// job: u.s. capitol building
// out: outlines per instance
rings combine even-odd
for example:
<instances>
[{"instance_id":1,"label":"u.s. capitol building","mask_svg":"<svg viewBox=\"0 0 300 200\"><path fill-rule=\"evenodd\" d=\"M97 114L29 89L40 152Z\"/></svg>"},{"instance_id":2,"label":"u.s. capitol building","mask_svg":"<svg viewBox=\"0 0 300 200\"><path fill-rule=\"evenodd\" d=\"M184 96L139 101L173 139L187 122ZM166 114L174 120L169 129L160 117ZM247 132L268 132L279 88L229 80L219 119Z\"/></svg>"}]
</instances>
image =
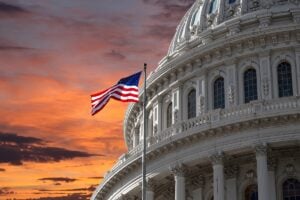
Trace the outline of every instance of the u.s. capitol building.
<instances>
[{"instance_id":1,"label":"u.s. capitol building","mask_svg":"<svg viewBox=\"0 0 300 200\"><path fill-rule=\"evenodd\" d=\"M300 0L196 0L183 18L178 26L167 55L159 64L155 71L150 74L147 80L147 166L147 200L300 200ZM127 153L120 157L117 163L106 176L94 193L92 200L128 200L141 199L141 165L143 125L142 103L129 105L124 122L124 135L128 149Z\"/></svg>"}]
</instances>

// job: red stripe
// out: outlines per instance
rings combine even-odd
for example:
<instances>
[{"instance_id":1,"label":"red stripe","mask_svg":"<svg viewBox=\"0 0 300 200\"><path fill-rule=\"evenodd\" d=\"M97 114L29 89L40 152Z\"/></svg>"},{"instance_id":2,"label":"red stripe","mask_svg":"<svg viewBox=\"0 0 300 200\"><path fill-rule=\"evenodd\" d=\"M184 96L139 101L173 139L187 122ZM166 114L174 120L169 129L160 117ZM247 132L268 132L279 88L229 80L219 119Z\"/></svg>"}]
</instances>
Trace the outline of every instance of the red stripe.
<instances>
[{"instance_id":1,"label":"red stripe","mask_svg":"<svg viewBox=\"0 0 300 200\"><path fill-rule=\"evenodd\" d=\"M92 103L99 100L103 98L107 95L117 94L121 96L138 96L138 94L134 94L130 93L126 94L121 93L124 91L122 89L122 92L118 91L115 90L117 89L114 89L101 96L100 97L95 99L91 99L91 101ZM139 90L135 91L133 92L139 92L137 91Z\"/></svg>"},{"instance_id":2,"label":"red stripe","mask_svg":"<svg viewBox=\"0 0 300 200\"><path fill-rule=\"evenodd\" d=\"M91 97L99 96L100 95L106 92L111 89L115 90L115 89L119 88L117 89L122 89L124 91L134 91L138 92L138 88L125 88L124 86L120 85L116 87L114 86L109 88L105 90L91 95Z\"/></svg>"}]
</instances>

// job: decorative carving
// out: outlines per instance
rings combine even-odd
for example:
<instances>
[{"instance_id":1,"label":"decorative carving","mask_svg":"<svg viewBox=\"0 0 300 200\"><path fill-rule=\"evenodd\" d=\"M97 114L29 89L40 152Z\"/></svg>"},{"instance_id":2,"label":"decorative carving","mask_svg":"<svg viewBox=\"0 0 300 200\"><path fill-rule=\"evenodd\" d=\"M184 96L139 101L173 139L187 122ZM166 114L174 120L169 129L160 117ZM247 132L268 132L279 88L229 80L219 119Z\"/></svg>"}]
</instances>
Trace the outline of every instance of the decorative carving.
<instances>
[{"instance_id":1,"label":"decorative carving","mask_svg":"<svg viewBox=\"0 0 300 200\"><path fill-rule=\"evenodd\" d=\"M231 84L228 88L228 100L230 105L233 105L234 103L234 86L232 85Z\"/></svg>"},{"instance_id":2,"label":"decorative carving","mask_svg":"<svg viewBox=\"0 0 300 200\"><path fill-rule=\"evenodd\" d=\"M251 40L248 40L248 45L249 49L254 49L254 44L253 40L249 39Z\"/></svg>"},{"instance_id":3,"label":"decorative carving","mask_svg":"<svg viewBox=\"0 0 300 200\"><path fill-rule=\"evenodd\" d=\"M255 173L254 170L248 170L246 173L246 179L253 179L255 177Z\"/></svg>"},{"instance_id":4,"label":"decorative carving","mask_svg":"<svg viewBox=\"0 0 300 200\"><path fill-rule=\"evenodd\" d=\"M285 168L285 171L288 176L294 176L295 172L296 172L295 168L293 164L287 164Z\"/></svg>"},{"instance_id":5,"label":"decorative carving","mask_svg":"<svg viewBox=\"0 0 300 200\"><path fill-rule=\"evenodd\" d=\"M208 14L207 17L207 22L208 26L212 25L216 16L216 14L214 13L210 13L212 14Z\"/></svg>"},{"instance_id":6,"label":"decorative carving","mask_svg":"<svg viewBox=\"0 0 300 200\"><path fill-rule=\"evenodd\" d=\"M220 152L216 153L210 156L210 159L213 165L222 165L223 163L224 158L224 154L223 152Z\"/></svg>"},{"instance_id":7,"label":"decorative carving","mask_svg":"<svg viewBox=\"0 0 300 200\"><path fill-rule=\"evenodd\" d=\"M265 17L261 17L259 20L260 23L259 28L266 28L270 25L271 21L271 17L269 16L263 16Z\"/></svg>"},{"instance_id":8,"label":"decorative carving","mask_svg":"<svg viewBox=\"0 0 300 200\"><path fill-rule=\"evenodd\" d=\"M174 166L170 166L170 168L169 168L171 172L174 176L181 176L181 177L185 176L185 175L187 171L186 166L184 164L180 163L178 164L177 164Z\"/></svg>"},{"instance_id":9,"label":"decorative carving","mask_svg":"<svg viewBox=\"0 0 300 200\"><path fill-rule=\"evenodd\" d=\"M273 45L276 45L278 42L277 37L278 36L274 35L271 37Z\"/></svg>"},{"instance_id":10,"label":"decorative carving","mask_svg":"<svg viewBox=\"0 0 300 200\"><path fill-rule=\"evenodd\" d=\"M263 77L262 83L264 96L268 96L269 94L269 81L267 77L265 77L264 79Z\"/></svg>"},{"instance_id":11,"label":"decorative carving","mask_svg":"<svg viewBox=\"0 0 300 200\"><path fill-rule=\"evenodd\" d=\"M266 40L264 36L260 37L260 44L263 48L264 47L266 46Z\"/></svg>"},{"instance_id":12,"label":"decorative carving","mask_svg":"<svg viewBox=\"0 0 300 200\"><path fill-rule=\"evenodd\" d=\"M158 126L156 123L153 128L153 132L155 136L156 134L157 136Z\"/></svg>"},{"instance_id":13,"label":"decorative carving","mask_svg":"<svg viewBox=\"0 0 300 200\"><path fill-rule=\"evenodd\" d=\"M178 121L178 112L179 112L177 108L174 110L174 122L177 123Z\"/></svg>"},{"instance_id":14,"label":"decorative carving","mask_svg":"<svg viewBox=\"0 0 300 200\"><path fill-rule=\"evenodd\" d=\"M255 146L256 155L259 156L266 156L267 154L267 145L263 144L258 144L260 145Z\"/></svg>"},{"instance_id":15,"label":"decorative carving","mask_svg":"<svg viewBox=\"0 0 300 200\"><path fill-rule=\"evenodd\" d=\"M237 177L237 176L239 172L239 167L237 165L233 165L233 166L226 167L225 170L225 174L228 179Z\"/></svg>"},{"instance_id":16,"label":"decorative carving","mask_svg":"<svg viewBox=\"0 0 300 200\"><path fill-rule=\"evenodd\" d=\"M199 98L199 107L200 113L204 113L205 105L205 97L201 95Z\"/></svg>"}]
</instances>

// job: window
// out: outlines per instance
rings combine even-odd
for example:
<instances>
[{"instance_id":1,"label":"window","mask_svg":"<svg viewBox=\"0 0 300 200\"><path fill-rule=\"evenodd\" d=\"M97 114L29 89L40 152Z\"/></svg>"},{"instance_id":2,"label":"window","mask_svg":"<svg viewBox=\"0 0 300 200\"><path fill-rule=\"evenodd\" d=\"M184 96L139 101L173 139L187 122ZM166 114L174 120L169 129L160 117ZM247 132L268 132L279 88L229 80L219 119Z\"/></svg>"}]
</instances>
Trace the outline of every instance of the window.
<instances>
[{"instance_id":1,"label":"window","mask_svg":"<svg viewBox=\"0 0 300 200\"><path fill-rule=\"evenodd\" d=\"M244 99L245 103L248 103L253 100L257 100L257 81L256 70L252 68L253 69L248 69L248 70L244 72Z\"/></svg>"},{"instance_id":2,"label":"window","mask_svg":"<svg viewBox=\"0 0 300 200\"><path fill-rule=\"evenodd\" d=\"M298 180L291 178L284 182L282 186L283 194L283 200L300 200L300 182Z\"/></svg>"},{"instance_id":3,"label":"window","mask_svg":"<svg viewBox=\"0 0 300 200\"><path fill-rule=\"evenodd\" d=\"M167 110L166 123L167 128L171 127L172 123L172 103L169 103L167 107Z\"/></svg>"},{"instance_id":4,"label":"window","mask_svg":"<svg viewBox=\"0 0 300 200\"><path fill-rule=\"evenodd\" d=\"M236 0L229 0L228 3L231 4L236 2Z\"/></svg>"},{"instance_id":5,"label":"window","mask_svg":"<svg viewBox=\"0 0 300 200\"><path fill-rule=\"evenodd\" d=\"M286 62L282 62L278 67L277 69L278 81L278 87L279 97L281 97L292 96L293 94L292 77L291 66L290 64Z\"/></svg>"},{"instance_id":6,"label":"window","mask_svg":"<svg viewBox=\"0 0 300 200\"><path fill-rule=\"evenodd\" d=\"M214 95L213 99L214 101L214 109L223 108L225 108L225 98L224 83L224 79L223 77L219 77L217 80L215 80L213 88L214 86L214 93L213 91Z\"/></svg>"},{"instance_id":7,"label":"window","mask_svg":"<svg viewBox=\"0 0 300 200\"><path fill-rule=\"evenodd\" d=\"M217 8L217 0L211 0L209 10L209 14L210 14L215 12Z\"/></svg>"},{"instance_id":8,"label":"window","mask_svg":"<svg viewBox=\"0 0 300 200\"><path fill-rule=\"evenodd\" d=\"M196 93L195 89L192 89L188 94L188 103L187 107L188 109L187 108L188 115L188 119L190 119L196 117Z\"/></svg>"},{"instance_id":9,"label":"window","mask_svg":"<svg viewBox=\"0 0 300 200\"><path fill-rule=\"evenodd\" d=\"M258 200L258 188L256 184L251 184L253 185L250 185L246 188L245 193L245 200Z\"/></svg>"}]
</instances>

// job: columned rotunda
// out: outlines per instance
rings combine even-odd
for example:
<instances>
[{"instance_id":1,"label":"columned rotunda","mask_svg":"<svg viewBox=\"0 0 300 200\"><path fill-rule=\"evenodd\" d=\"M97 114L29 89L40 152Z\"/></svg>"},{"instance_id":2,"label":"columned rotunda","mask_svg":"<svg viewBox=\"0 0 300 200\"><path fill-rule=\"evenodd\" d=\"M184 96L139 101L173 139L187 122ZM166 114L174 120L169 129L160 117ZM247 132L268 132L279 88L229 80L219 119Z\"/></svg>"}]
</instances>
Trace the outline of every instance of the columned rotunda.
<instances>
[{"instance_id":1,"label":"columned rotunda","mask_svg":"<svg viewBox=\"0 0 300 200\"><path fill-rule=\"evenodd\" d=\"M147 80L147 93L141 93L141 98L147 95L147 121L143 121L142 103L130 104L124 120L124 138L129 151L121 156L114 167L107 174L92 196L92 200L141 200L141 164L143 129L143 123L147 124L147 155L147 200L300 200L300 0L196 0L180 22L167 54L158 65L155 71L150 74Z\"/></svg>"}]
</instances>

